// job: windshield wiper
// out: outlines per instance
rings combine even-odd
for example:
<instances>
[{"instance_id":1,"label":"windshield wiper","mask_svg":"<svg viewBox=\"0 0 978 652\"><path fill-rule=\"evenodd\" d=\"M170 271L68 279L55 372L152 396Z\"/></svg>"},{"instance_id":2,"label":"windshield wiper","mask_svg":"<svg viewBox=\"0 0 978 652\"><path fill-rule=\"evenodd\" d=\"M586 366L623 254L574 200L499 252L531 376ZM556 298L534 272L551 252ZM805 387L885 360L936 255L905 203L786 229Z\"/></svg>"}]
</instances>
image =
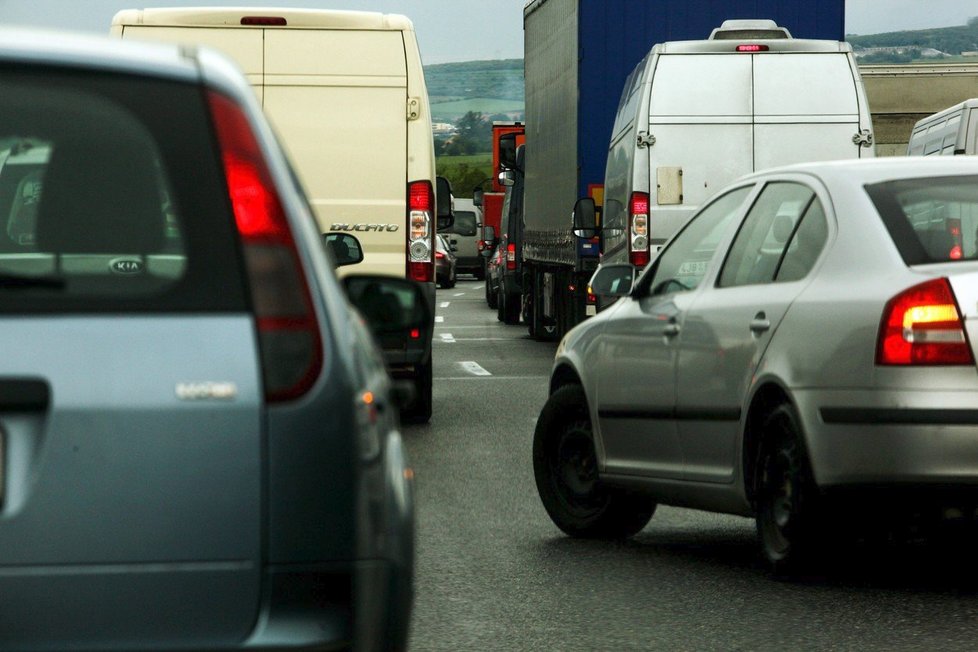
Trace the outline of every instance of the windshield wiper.
<instances>
[{"instance_id":1,"label":"windshield wiper","mask_svg":"<svg viewBox=\"0 0 978 652\"><path fill-rule=\"evenodd\" d=\"M0 289L24 289L31 288L54 289L64 289L67 283L65 278L60 276L29 276L0 273Z\"/></svg>"}]
</instances>

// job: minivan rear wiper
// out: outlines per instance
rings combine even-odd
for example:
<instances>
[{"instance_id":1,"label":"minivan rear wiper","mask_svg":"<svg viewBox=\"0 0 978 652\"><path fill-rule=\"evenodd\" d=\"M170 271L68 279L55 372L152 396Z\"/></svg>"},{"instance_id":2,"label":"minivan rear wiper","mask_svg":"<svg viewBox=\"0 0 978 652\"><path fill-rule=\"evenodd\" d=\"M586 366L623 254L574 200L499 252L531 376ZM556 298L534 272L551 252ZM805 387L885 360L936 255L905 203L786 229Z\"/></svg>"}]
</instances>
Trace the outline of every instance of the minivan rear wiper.
<instances>
[{"instance_id":1,"label":"minivan rear wiper","mask_svg":"<svg viewBox=\"0 0 978 652\"><path fill-rule=\"evenodd\" d=\"M61 276L30 276L0 273L0 289L22 289L31 288L54 289L64 289L66 285L66 279Z\"/></svg>"}]
</instances>

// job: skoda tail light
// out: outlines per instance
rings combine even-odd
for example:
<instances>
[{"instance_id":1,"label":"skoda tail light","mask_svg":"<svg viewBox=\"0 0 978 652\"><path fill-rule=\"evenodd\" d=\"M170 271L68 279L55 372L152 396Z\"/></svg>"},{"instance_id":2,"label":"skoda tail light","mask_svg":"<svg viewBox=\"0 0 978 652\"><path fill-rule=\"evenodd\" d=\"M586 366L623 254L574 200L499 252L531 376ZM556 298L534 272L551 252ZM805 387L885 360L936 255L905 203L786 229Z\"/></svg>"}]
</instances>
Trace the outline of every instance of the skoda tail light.
<instances>
[{"instance_id":1,"label":"skoda tail light","mask_svg":"<svg viewBox=\"0 0 978 652\"><path fill-rule=\"evenodd\" d=\"M877 365L975 365L974 359L966 335L962 318L949 282L946 278L938 278L909 288L891 299L885 306L879 333L876 359Z\"/></svg>"},{"instance_id":2,"label":"skoda tail light","mask_svg":"<svg viewBox=\"0 0 978 652\"><path fill-rule=\"evenodd\" d=\"M247 117L234 101L212 90L208 95L208 102L216 130L231 204L242 243L255 314L262 359L265 396L269 402L293 399L305 394L312 387L322 368L322 342L306 276L279 196Z\"/></svg>"}]
</instances>

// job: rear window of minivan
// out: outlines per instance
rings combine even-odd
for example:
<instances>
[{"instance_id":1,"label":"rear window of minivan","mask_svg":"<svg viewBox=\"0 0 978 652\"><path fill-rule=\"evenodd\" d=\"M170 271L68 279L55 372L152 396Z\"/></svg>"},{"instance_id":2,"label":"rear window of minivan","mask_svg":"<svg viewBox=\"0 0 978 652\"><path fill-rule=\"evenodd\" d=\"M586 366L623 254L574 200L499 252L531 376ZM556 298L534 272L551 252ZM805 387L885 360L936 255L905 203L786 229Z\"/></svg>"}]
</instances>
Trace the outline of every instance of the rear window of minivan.
<instances>
[{"instance_id":1,"label":"rear window of minivan","mask_svg":"<svg viewBox=\"0 0 978 652\"><path fill-rule=\"evenodd\" d=\"M238 311L247 305L236 232L203 91L193 84L124 74L92 73L42 67L17 66L0 69L0 286L0 312L39 311L95 312L112 311Z\"/></svg>"},{"instance_id":2,"label":"rear window of minivan","mask_svg":"<svg viewBox=\"0 0 978 652\"><path fill-rule=\"evenodd\" d=\"M914 265L931 263L978 260L978 175L897 180L865 186L905 264Z\"/></svg>"}]
</instances>

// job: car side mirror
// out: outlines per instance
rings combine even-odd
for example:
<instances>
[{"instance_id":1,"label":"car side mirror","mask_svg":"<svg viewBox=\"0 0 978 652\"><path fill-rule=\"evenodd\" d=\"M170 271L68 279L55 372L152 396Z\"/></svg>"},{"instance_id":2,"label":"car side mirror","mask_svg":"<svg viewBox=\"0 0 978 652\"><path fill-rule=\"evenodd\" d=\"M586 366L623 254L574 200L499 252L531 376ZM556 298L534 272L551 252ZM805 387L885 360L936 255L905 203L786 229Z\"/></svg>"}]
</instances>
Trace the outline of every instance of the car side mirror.
<instances>
[{"instance_id":1,"label":"car side mirror","mask_svg":"<svg viewBox=\"0 0 978 652\"><path fill-rule=\"evenodd\" d=\"M587 239L592 238L598 234L600 229L597 223L597 215L596 206L592 197L579 198L575 204L572 216L573 231L574 235L580 238Z\"/></svg>"},{"instance_id":2,"label":"car side mirror","mask_svg":"<svg viewBox=\"0 0 978 652\"><path fill-rule=\"evenodd\" d=\"M515 183L515 174L513 170L508 169L499 173L498 178L499 184L505 187L512 187Z\"/></svg>"},{"instance_id":3,"label":"car side mirror","mask_svg":"<svg viewBox=\"0 0 978 652\"><path fill-rule=\"evenodd\" d=\"M340 279L350 301L359 311L370 329L379 341L385 343L398 339L404 342L403 347L424 349L431 338L430 332L433 322L433 308L426 296L425 289L420 283L406 278L377 275L353 274Z\"/></svg>"},{"instance_id":4,"label":"car side mirror","mask_svg":"<svg viewBox=\"0 0 978 652\"><path fill-rule=\"evenodd\" d=\"M638 271L632 264L623 263L600 265L591 278L588 285L589 293L602 297L621 297L629 295Z\"/></svg>"},{"instance_id":5,"label":"car side mirror","mask_svg":"<svg viewBox=\"0 0 978 652\"><path fill-rule=\"evenodd\" d=\"M480 187L473 188L472 199L473 205L477 207L483 207L484 190Z\"/></svg>"},{"instance_id":6,"label":"car side mirror","mask_svg":"<svg viewBox=\"0 0 978 652\"><path fill-rule=\"evenodd\" d=\"M328 255L333 261L336 267L355 264L362 262L364 258L362 248L357 238L351 234L345 233L331 232L323 234L322 239L323 246Z\"/></svg>"},{"instance_id":7,"label":"car side mirror","mask_svg":"<svg viewBox=\"0 0 978 652\"><path fill-rule=\"evenodd\" d=\"M454 216L451 184L447 178L439 176L436 179L436 198L437 210L436 214L437 224L436 228L439 231L451 228L454 223Z\"/></svg>"},{"instance_id":8,"label":"car side mirror","mask_svg":"<svg viewBox=\"0 0 978 652\"><path fill-rule=\"evenodd\" d=\"M487 257L491 256L492 250L495 244L496 236L494 227L490 226L483 226L483 239L480 245L480 252L482 256Z\"/></svg>"},{"instance_id":9,"label":"car side mirror","mask_svg":"<svg viewBox=\"0 0 978 652\"><path fill-rule=\"evenodd\" d=\"M499 163L501 168L510 169L516 167L517 134L514 132L501 135L498 140Z\"/></svg>"}]
</instances>

